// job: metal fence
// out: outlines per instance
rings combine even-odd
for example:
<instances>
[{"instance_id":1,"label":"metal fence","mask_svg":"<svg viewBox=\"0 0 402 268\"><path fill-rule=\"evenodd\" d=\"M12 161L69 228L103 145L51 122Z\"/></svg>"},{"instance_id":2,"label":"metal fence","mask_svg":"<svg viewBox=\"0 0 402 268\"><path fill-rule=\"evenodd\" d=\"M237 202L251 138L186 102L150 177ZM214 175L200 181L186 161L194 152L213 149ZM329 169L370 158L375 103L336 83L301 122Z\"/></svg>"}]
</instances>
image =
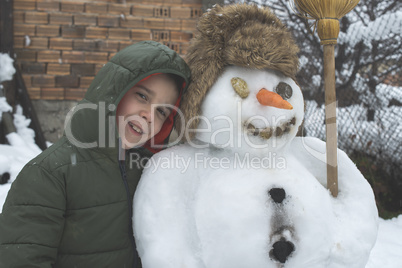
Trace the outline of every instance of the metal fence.
<instances>
[{"instance_id":1,"label":"metal fence","mask_svg":"<svg viewBox=\"0 0 402 268\"><path fill-rule=\"evenodd\" d=\"M340 34L336 60L338 65L337 78L337 101L338 147L346 152L357 165L373 187L381 217L388 218L402 213L402 63L402 11L395 11L385 16L375 18L367 23L351 23L347 31ZM324 92L322 82L317 74L317 64L307 64L317 60L317 56L303 52L301 59L308 63L303 66L299 75L306 102L306 109L304 127L304 135L313 136L325 140ZM304 41L298 39L302 51ZM353 18L353 14L347 18L350 22ZM402 6L398 2L395 7Z\"/></svg>"},{"instance_id":2,"label":"metal fence","mask_svg":"<svg viewBox=\"0 0 402 268\"><path fill-rule=\"evenodd\" d=\"M402 186L402 132L402 62L402 50L400 44L395 46L395 51L390 55L370 55L367 51L374 53L370 48L366 49L366 55L361 55L361 67L351 80L351 85L337 94L338 104L337 114L338 130L338 147L350 154L358 152L374 158L388 173L399 177L398 182ZM304 84L306 104L305 127L305 134L325 139L324 111L323 98L323 90L310 95L309 85ZM381 31L382 35L388 31L387 39L392 42L394 38L387 27L393 27L394 32L402 32L402 19L393 19L390 15L383 20L374 24L372 28L364 27L352 27L344 38L352 38L356 40L360 40L369 45L377 44L380 49L388 40L373 40L376 36L376 31ZM337 85L342 89L342 74L338 71ZM353 48L354 40L343 40L348 41L348 45ZM307 66L302 72L308 73L312 71ZM381 57L388 57L385 61L375 59ZM371 61L364 59L364 57L373 57ZM338 62L344 59L337 57Z\"/></svg>"}]
</instances>

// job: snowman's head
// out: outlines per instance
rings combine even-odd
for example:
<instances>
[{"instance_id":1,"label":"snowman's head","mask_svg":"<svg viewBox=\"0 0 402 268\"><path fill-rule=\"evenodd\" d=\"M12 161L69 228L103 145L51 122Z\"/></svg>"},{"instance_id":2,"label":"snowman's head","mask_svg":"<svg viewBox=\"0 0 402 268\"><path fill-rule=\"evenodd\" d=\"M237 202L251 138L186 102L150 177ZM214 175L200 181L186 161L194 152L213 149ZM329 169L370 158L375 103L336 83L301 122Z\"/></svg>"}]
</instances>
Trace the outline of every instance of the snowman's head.
<instances>
[{"instance_id":1,"label":"snowman's head","mask_svg":"<svg viewBox=\"0 0 402 268\"><path fill-rule=\"evenodd\" d=\"M218 4L202 15L197 25L198 33L193 39L186 56L192 75L190 84L182 100L180 107L184 120L176 120L176 128L180 134L186 133L184 140L191 142L194 137L213 146L247 152L254 152L258 154L280 150L294 137L302 121L304 106L301 91L294 81L297 73L299 61L297 55L299 49L288 30L269 8L245 4L234 4L221 7Z\"/></svg>"},{"instance_id":2,"label":"snowman's head","mask_svg":"<svg viewBox=\"0 0 402 268\"><path fill-rule=\"evenodd\" d=\"M302 93L298 85L290 78L277 71L252 69L234 66L225 68L223 73L212 87L202 103L201 110L201 115L196 135L197 139L214 146L239 151L254 152L260 154L280 150L295 137L304 115L304 103Z\"/></svg>"}]
</instances>

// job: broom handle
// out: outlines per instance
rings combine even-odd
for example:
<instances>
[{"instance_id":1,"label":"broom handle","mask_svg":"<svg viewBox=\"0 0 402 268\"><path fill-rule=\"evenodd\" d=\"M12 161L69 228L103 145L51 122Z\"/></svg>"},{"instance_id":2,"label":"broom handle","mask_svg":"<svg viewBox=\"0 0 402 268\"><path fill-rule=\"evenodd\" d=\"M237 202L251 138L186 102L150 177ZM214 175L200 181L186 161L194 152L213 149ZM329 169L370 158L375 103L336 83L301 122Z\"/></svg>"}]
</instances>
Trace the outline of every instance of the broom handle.
<instances>
[{"instance_id":1,"label":"broom handle","mask_svg":"<svg viewBox=\"0 0 402 268\"><path fill-rule=\"evenodd\" d=\"M338 193L338 179L337 156L337 136L336 113L336 101L335 78L335 68L334 45L324 45L324 69L325 91L325 101L326 109L325 107L326 129L326 141L327 163L327 187L330 191L333 197L337 197Z\"/></svg>"}]
</instances>

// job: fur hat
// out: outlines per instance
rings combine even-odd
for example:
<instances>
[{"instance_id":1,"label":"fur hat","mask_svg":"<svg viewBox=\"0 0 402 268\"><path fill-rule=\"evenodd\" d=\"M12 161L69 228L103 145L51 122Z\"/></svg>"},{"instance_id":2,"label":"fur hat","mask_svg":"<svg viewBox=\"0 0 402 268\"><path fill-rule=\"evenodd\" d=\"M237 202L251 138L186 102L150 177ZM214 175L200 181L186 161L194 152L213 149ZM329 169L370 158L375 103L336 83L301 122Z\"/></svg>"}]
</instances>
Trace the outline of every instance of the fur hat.
<instances>
[{"instance_id":1,"label":"fur hat","mask_svg":"<svg viewBox=\"0 0 402 268\"><path fill-rule=\"evenodd\" d=\"M198 33L193 39L186 56L186 60L192 72L192 81L184 96L180 108L184 114L186 123L192 118L200 115L202 102L205 96L227 66L240 66L248 68L277 70L296 81L295 77L298 67L298 59L297 54L299 50L290 33L278 18L267 8L260 8L255 5L236 4L222 7L217 5L202 16L197 25ZM198 120L192 120L188 127L194 130L198 125ZM177 120L176 129L181 130L180 120Z\"/></svg>"}]
</instances>

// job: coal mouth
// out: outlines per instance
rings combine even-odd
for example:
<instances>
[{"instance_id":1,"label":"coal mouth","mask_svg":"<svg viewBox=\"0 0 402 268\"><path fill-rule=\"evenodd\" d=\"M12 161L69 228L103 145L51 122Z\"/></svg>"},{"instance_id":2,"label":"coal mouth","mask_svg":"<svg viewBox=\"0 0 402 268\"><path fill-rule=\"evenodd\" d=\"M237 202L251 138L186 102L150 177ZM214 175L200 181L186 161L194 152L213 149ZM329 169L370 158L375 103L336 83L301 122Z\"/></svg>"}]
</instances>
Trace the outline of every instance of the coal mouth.
<instances>
[{"instance_id":1,"label":"coal mouth","mask_svg":"<svg viewBox=\"0 0 402 268\"><path fill-rule=\"evenodd\" d=\"M274 136L279 137L290 132L291 128L296 124L296 118L294 117L289 120L283 123L279 126L275 127L257 128L254 125L250 123L246 126L247 132L249 135L262 137L260 138L264 139L268 139Z\"/></svg>"}]
</instances>

